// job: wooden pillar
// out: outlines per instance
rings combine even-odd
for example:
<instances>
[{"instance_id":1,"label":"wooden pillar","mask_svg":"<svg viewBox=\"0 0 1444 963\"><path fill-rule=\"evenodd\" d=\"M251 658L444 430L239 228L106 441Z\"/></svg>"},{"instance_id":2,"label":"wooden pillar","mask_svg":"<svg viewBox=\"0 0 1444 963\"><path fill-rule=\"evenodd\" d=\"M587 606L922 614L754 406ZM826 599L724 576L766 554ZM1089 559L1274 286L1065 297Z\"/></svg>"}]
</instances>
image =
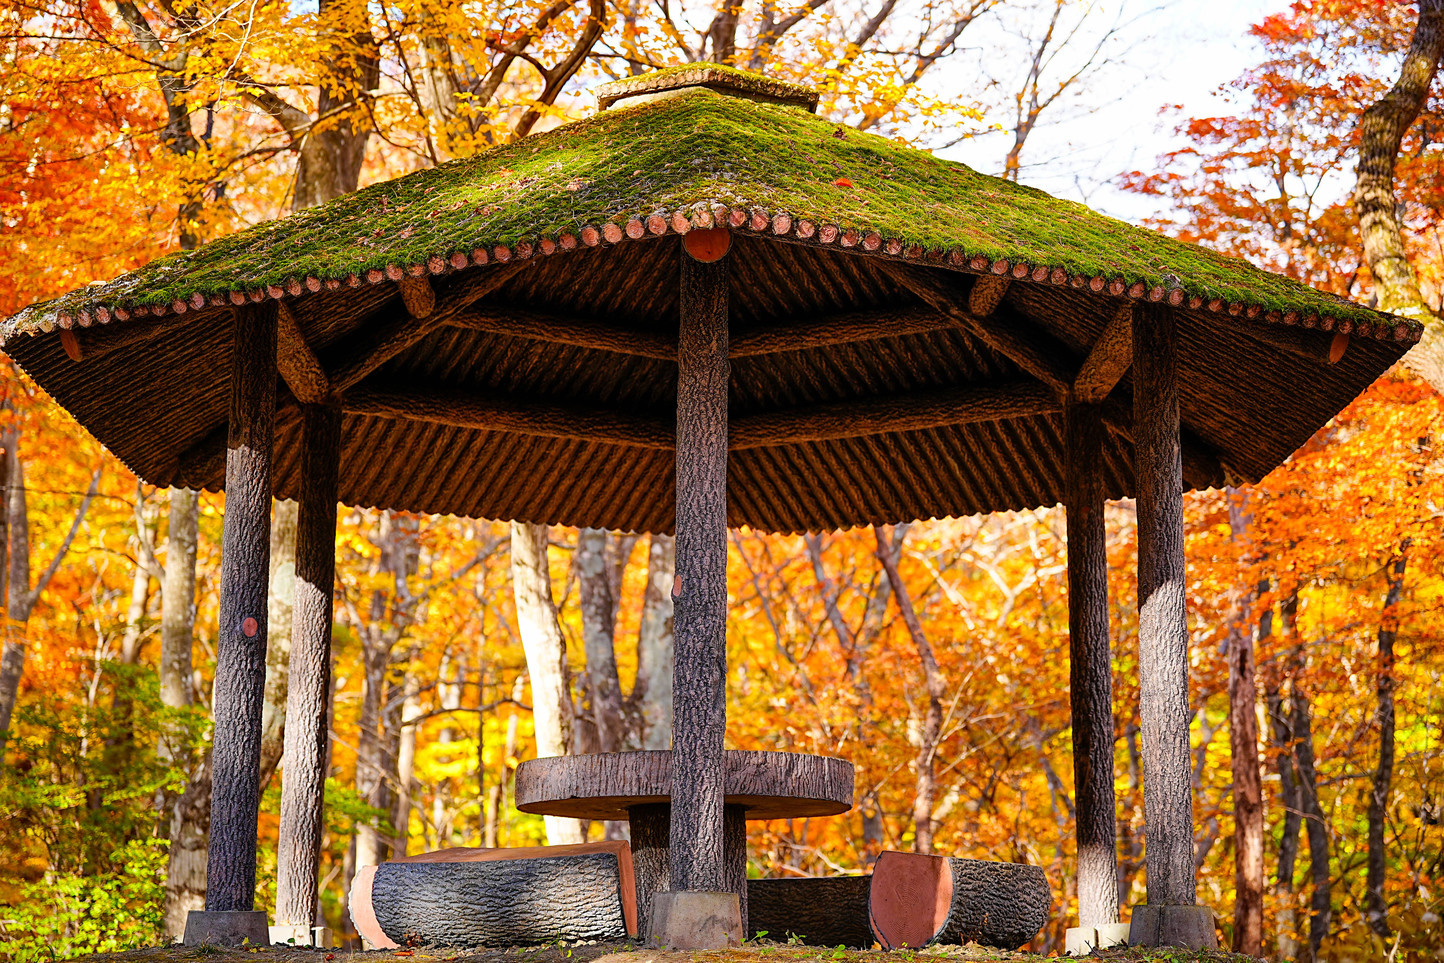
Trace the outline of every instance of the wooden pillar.
<instances>
[{"instance_id":1,"label":"wooden pillar","mask_svg":"<svg viewBox=\"0 0 1444 963\"><path fill-rule=\"evenodd\" d=\"M1185 619L1185 573L1177 345L1174 314L1168 307L1139 305L1133 315L1134 436L1137 497L1140 699L1146 833L1147 894L1149 906L1194 906L1196 899L1189 733L1190 718L1188 640Z\"/></svg>"},{"instance_id":2,"label":"wooden pillar","mask_svg":"<svg viewBox=\"0 0 1444 963\"><path fill-rule=\"evenodd\" d=\"M259 797L259 759L266 656L272 448L276 387L276 307L273 301L235 312L223 531L218 649L212 700L214 720L212 810L208 857L206 911L246 911L253 910Z\"/></svg>"},{"instance_id":3,"label":"wooden pillar","mask_svg":"<svg viewBox=\"0 0 1444 963\"><path fill-rule=\"evenodd\" d=\"M1070 643L1070 687L1078 863L1077 872L1080 926L1088 927L1119 922L1118 896L1112 688L1108 598L1108 572L1102 471L1104 430L1098 406L1071 404L1065 408L1067 565L1068 569Z\"/></svg>"},{"instance_id":4,"label":"wooden pillar","mask_svg":"<svg viewBox=\"0 0 1444 963\"><path fill-rule=\"evenodd\" d=\"M673 892L724 892L724 737L726 721L726 611L728 407L728 260L725 255L704 263L689 254L682 257L676 444L676 559L673 595L675 648L670 883Z\"/></svg>"},{"instance_id":5,"label":"wooden pillar","mask_svg":"<svg viewBox=\"0 0 1444 963\"><path fill-rule=\"evenodd\" d=\"M327 706L330 686L333 591L335 575L335 534L341 414L337 408L307 404L303 409L302 463L297 534L295 595L286 718L278 856L275 924L309 930L316 916L317 878L322 830L328 742Z\"/></svg>"},{"instance_id":6,"label":"wooden pillar","mask_svg":"<svg viewBox=\"0 0 1444 963\"><path fill-rule=\"evenodd\" d=\"M672 806L667 803L650 803L629 807L628 812L636 891L639 932L646 935L649 931L653 895L669 890L670 868L670 823ZM742 931L747 933L746 830L746 808L739 805L724 805L722 891L738 893Z\"/></svg>"}]
</instances>

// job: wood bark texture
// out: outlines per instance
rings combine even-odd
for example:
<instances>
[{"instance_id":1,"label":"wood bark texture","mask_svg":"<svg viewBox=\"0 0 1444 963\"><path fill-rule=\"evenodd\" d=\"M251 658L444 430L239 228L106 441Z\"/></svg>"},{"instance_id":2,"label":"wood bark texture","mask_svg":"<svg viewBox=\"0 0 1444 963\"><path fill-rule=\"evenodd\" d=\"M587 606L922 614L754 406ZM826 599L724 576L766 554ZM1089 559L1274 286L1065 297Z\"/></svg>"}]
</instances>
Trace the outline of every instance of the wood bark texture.
<instances>
[{"instance_id":1,"label":"wood bark texture","mask_svg":"<svg viewBox=\"0 0 1444 963\"><path fill-rule=\"evenodd\" d=\"M748 881L748 937L784 942L795 936L805 945L866 949L872 947L874 936L868 922L868 895L870 875L788 879L754 879Z\"/></svg>"},{"instance_id":2,"label":"wood bark texture","mask_svg":"<svg viewBox=\"0 0 1444 963\"><path fill-rule=\"evenodd\" d=\"M562 636L552 595L548 553L548 526L511 522L511 568L518 623L530 679L536 744L539 757L563 756L569 751L571 742L572 710L565 642ZM553 844L572 844L584 842L584 836L577 820L550 816L547 820L548 841Z\"/></svg>"},{"instance_id":3,"label":"wood bark texture","mask_svg":"<svg viewBox=\"0 0 1444 963\"><path fill-rule=\"evenodd\" d=\"M1388 903L1384 891L1387 864L1386 827L1395 759L1395 644L1398 628L1397 606L1402 593L1410 546L1407 541L1389 565L1382 620L1377 637L1376 671L1377 715L1380 733L1380 750L1379 761L1373 776L1368 809L1368 845L1365 905L1367 922L1373 931L1382 936L1392 935L1387 920Z\"/></svg>"},{"instance_id":4,"label":"wood bark texture","mask_svg":"<svg viewBox=\"0 0 1444 963\"><path fill-rule=\"evenodd\" d=\"M298 508L295 549L295 589L279 835L275 923L308 925L315 919L329 734L328 705L330 687L336 524L341 417L335 408L307 405L303 413L302 458L302 488Z\"/></svg>"},{"instance_id":5,"label":"wood bark texture","mask_svg":"<svg viewBox=\"0 0 1444 963\"><path fill-rule=\"evenodd\" d=\"M511 947L549 943L558 940L624 940L629 935L625 917L618 857L608 852L579 855L479 862L386 862L377 867L370 896L377 921L384 934L401 946Z\"/></svg>"},{"instance_id":6,"label":"wood bark texture","mask_svg":"<svg viewBox=\"0 0 1444 963\"><path fill-rule=\"evenodd\" d=\"M653 534L649 540L647 579L641 621L638 632L637 675L629 700L629 715L633 718L636 729L634 744L643 750L666 750L671 748L673 705L674 639L674 618L671 591L675 573L675 544L672 535Z\"/></svg>"},{"instance_id":7,"label":"wood bark texture","mask_svg":"<svg viewBox=\"0 0 1444 963\"><path fill-rule=\"evenodd\" d=\"M298 505L294 500L276 499L273 503L271 524L267 622L266 686L263 705L260 765L260 783L264 792L283 756L291 657L293 611L295 592L296 554Z\"/></svg>"},{"instance_id":8,"label":"wood bark texture","mask_svg":"<svg viewBox=\"0 0 1444 963\"><path fill-rule=\"evenodd\" d=\"M1080 925L1086 927L1119 922L1116 806L1114 780L1113 698L1109 628L1108 566L1103 493L1103 426L1097 406L1074 404L1064 411L1067 469L1066 513L1070 643L1070 688L1078 863L1077 880Z\"/></svg>"},{"instance_id":9,"label":"wood bark texture","mask_svg":"<svg viewBox=\"0 0 1444 963\"><path fill-rule=\"evenodd\" d=\"M1404 135L1415 122L1427 98L1444 53L1444 0L1420 0L1418 22L1395 85L1362 115L1359 126L1359 146L1354 205L1360 221L1361 241L1374 283L1380 310L1413 318L1427 324L1424 339L1406 355L1405 363L1439 391L1444 391L1444 328L1422 295L1404 244L1401 218L1394 188L1395 166Z\"/></svg>"},{"instance_id":10,"label":"wood bark texture","mask_svg":"<svg viewBox=\"0 0 1444 963\"><path fill-rule=\"evenodd\" d=\"M1165 307L1139 305L1133 313L1133 346L1135 471L1137 480L1140 713L1143 750L1148 901L1150 905L1194 905L1196 897L1193 845L1188 642L1185 607L1185 579L1177 344L1174 313Z\"/></svg>"},{"instance_id":11,"label":"wood bark texture","mask_svg":"<svg viewBox=\"0 0 1444 963\"><path fill-rule=\"evenodd\" d=\"M671 803L645 803L628 807L628 814L635 879L639 933L649 933L653 897L660 893L670 889L670 837Z\"/></svg>"},{"instance_id":12,"label":"wood bark texture","mask_svg":"<svg viewBox=\"0 0 1444 963\"><path fill-rule=\"evenodd\" d=\"M1255 598L1249 590L1241 591L1228 634L1229 696L1229 725L1235 828L1235 889L1233 951L1253 956L1262 955L1264 855L1264 812L1259 755L1258 706L1254 650L1250 612ZM1230 490L1228 494L1230 522L1234 539L1247 538L1248 516L1245 510L1246 493Z\"/></svg>"},{"instance_id":13,"label":"wood bark texture","mask_svg":"<svg viewBox=\"0 0 1444 963\"><path fill-rule=\"evenodd\" d=\"M1133 303L1127 302L1117 308L1091 348L1073 383L1073 393L1078 403L1099 404L1106 398L1132 364L1132 321Z\"/></svg>"},{"instance_id":14,"label":"wood bark texture","mask_svg":"<svg viewBox=\"0 0 1444 963\"><path fill-rule=\"evenodd\" d=\"M879 856L869 885L868 908L871 930L884 949L975 942L1013 951L1031 940L1051 918L1051 892L1042 868L1024 864L991 862L888 851Z\"/></svg>"},{"instance_id":15,"label":"wood bark texture","mask_svg":"<svg viewBox=\"0 0 1444 963\"><path fill-rule=\"evenodd\" d=\"M724 891L723 854L724 735L726 727L727 485L728 435L728 317L729 257L705 264L684 256L682 260L677 402L676 529L674 716L672 767L671 888L676 891Z\"/></svg>"},{"instance_id":16,"label":"wood bark texture","mask_svg":"<svg viewBox=\"0 0 1444 963\"><path fill-rule=\"evenodd\" d=\"M1306 960L1317 960L1323 942L1330 930L1332 910L1332 883L1329 846L1330 828L1320 802L1313 744L1312 713L1307 694L1299 687L1296 678L1291 686L1290 728L1294 739L1294 758L1298 793L1309 851L1309 872L1312 889L1310 900L1310 921Z\"/></svg>"},{"instance_id":17,"label":"wood bark texture","mask_svg":"<svg viewBox=\"0 0 1444 963\"><path fill-rule=\"evenodd\" d=\"M271 303L236 312L223 534L218 651L213 692L214 735L212 761L211 831L207 875L206 909L213 911L251 911L254 902L259 788L260 735L265 673L273 426L277 375L275 305Z\"/></svg>"},{"instance_id":18,"label":"wood bark texture","mask_svg":"<svg viewBox=\"0 0 1444 963\"><path fill-rule=\"evenodd\" d=\"M586 679L592 719L597 734L597 748L603 752L614 752L624 748L621 688L615 656L615 630L617 599L613 596L608 559L608 533L603 529L583 528L578 533L578 547L575 558L578 576L584 647L586 656Z\"/></svg>"}]
</instances>

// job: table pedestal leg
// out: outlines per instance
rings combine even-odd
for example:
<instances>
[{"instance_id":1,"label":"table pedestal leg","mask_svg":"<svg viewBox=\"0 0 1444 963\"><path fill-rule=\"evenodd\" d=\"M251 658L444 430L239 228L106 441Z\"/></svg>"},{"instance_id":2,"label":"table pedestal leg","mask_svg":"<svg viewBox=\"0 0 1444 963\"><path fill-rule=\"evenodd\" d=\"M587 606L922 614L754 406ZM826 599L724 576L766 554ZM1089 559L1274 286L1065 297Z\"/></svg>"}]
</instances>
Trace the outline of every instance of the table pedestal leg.
<instances>
[{"instance_id":1,"label":"table pedestal leg","mask_svg":"<svg viewBox=\"0 0 1444 963\"><path fill-rule=\"evenodd\" d=\"M668 891L670 885L669 862L670 818L671 806L668 802L630 806L628 812L636 891L638 924L641 936L645 939L649 931L652 898L656 893ZM745 807L727 804L724 808L724 854L723 869L725 890L738 893L744 931L740 936L745 939L747 922Z\"/></svg>"}]
</instances>

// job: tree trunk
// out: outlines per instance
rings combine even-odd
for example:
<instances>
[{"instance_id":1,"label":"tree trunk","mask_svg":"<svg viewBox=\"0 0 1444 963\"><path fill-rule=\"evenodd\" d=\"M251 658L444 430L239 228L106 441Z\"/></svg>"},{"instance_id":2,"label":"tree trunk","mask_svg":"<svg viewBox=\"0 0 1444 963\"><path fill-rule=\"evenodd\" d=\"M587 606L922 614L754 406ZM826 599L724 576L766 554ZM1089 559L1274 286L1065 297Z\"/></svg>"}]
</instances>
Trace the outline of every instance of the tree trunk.
<instances>
[{"instance_id":1,"label":"tree trunk","mask_svg":"<svg viewBox=\"0 0 1444 963\"><path fill-rule=\"evenodd\" d=\"M307 405L303 413L302 491L290 544L294 546L294 602L286 730L277 867L276 924L310 925L317 910L317 877L324 822L323 815L329 741L328 707L331 685L331 644L335 574L335 538L341 417L336 409ZM284 504L296 503L277 502L278 517Z\"/></svg>"},{"instance_id":2,"label":"tree trunk","mask_svg":"<svg viewBox=\"0 0 1444 963\"><path fill-rule=\"evenodd\" d=\"M1089 927L1119 922L1112 684L1108 600L1108 563L1102 480L1102 422L1095 406L1070 405L1065 411L1067 474L1066 508L1070 641L1070 694L1072 719L1077 848L1077 878L1080 926Z\"/></svg>"},{"instance_id":3,"label":"tree trunk","mask_svg":"<svg viewBox=\"0 0 1444 963\"><path fill-rule=\"evenodd\" d=\"M514 522L511 526L511 568L518 623L531 684L534 728L538 757L566 755L571 743L572 707L566 649L553 600L548 555L548 526ZM585 842L581 821L574 818L545 816L549 844L555 845Z\"/></svg>"},{"instance_id":4,"label":"tree trunk","mask_svg":"<svg viewBox=\"0 0 1444 963\"><path fill-rule=\"evenodd\" d=\"M674 714L670 868L672 891L726 892L724 873L723 749L726 725L727 492L729 363L728 359L729 257L703 263L684 253L681 262L676 448L676 533Z\"/></svg>"},{"instance_id":5,"label":"tree trunk","mask_svg":"<svg viewBox=\"0 0 1444 963\"><path fill-rule=\"evenodd\" d=\"M1182 498L1182 479L1175 315L1164 307L1138 307L1133 316L1134 431L1137 489L1140 707L1147 834L1145 848L1149 905L1194 905L1196 901L1189 732L1190 719Z\"/></svg>"},{"instance_id":6,"label":"tree trunk","mask_svg":"<svg viewBox=\"0 0 1444 963\"><path fill-rule=\"evenodd\" d=\"M1258 754L1259 743L1255 662L1250 614L1253 598L1249 591L1240 591L1228 636L1229 692L1229 721L1235 830L1235 858L1234 951L1256 957L1262 954L1264 851L1264 818L1261 775ZM1246 540L1249 521L1245 510L1247 494L1231 489L1227 493L1231 528L1235 540Z\"/></svg>"},{"instance_id":7,"label":"tree trunk","mask_svg":"<svg viewBox=\"0 0 1444 963\"><path fill-rule=\"evenodd\" d=\"M673 678L674 666L672 585L675 573L675 542L672 536L655 534L650 537L647 578L638 637L637 676L629 701L630 714L634 720L635 732L633 743L637 748L666 750L671 747L673 711Z\"/></svg>"},{"instance_id":8,"label":"tree trunk","mask_svg":"<svg viewBox=\"0 0 1444 963\"><path fill-rule=\"evenodd\" d=\"M276 388L276 306L272 303L237 311L235 321L223 538L218 653L212 699L215 728L212 756L211 836L208 857L206 907L207 911L250 911L254 904L258 814L261 719L265 681L267 597L270 537L271 470Z\"/></svg>"},{"instance_id":9,"label":"tree trunk","mask_svg":"<svg viewBox=\"0 0 1444 963\"><path fill-rule=\"evenodd\" d=\"M1377 715L1380 733L1380 749L1378 766L1374 774L1368 809L1367 891L1365 901L1367 922L1374 932L1385 937L1391 934L1387 919L1388 906L1384 893L1387 858L1385 834L1395 757L1395 717L1394 694L1396 683L1394 672L1394 648L1398 626L1397 605L1400 599L1408 559L1409 545L1406 541L1387 569L1387 590L1377 640Z\"/></svg>"},{"instance_id":10,"label":"tree trunk","mask_svg":"<svg viewBox=\"0 0 1444 963\"><path fill-rule=\"evenodd\" d=\"M1331 882L1329 864L1329 831L1319 799L1314 757L1311 710L1307 694L1300 683L1305 667L1304 647L1297 630L1297 592L1284 599L1280 612L1283 632L1294 644L1288 707L1289 729L1292 739L1292 758L1296 781L1295 787L1309 852L1312 889L1308 952L1301 958L1309 963L1317 960L1320 947L1329 930L1331 919Z\"/></svg>"},{"instance_id":11,"label":"tree trunk","mask_svg":"<svg viewBox=\"0 0 1444 963\"><path fill-rule=\"evenodd\" d=\"M586 677L592 720L596 728L599 752L614 752L622 749L624 740L621 693L614 648L614 638L617 600L612 590L611 567L608 557L608 533L602 529L583 528L579 530L576 563L579 577L580 603L586 659Z\"/></svg>"},{"instance_id":12,"label":"tree trunk","mask_svg":"<svg viewBox=\"0 0 1444 963\"><path fill-rule=\"evenodd\" d=\"M916 785L913 818L915 834L914 852L929 856L932 852L935 827L933 817L937 794L936 756L941 734L943 701L946 695L946 687L929 642L914 609L910 595L898 572L897 562L906 528L894 538L892 526L874 527L877 556L883 567L912 642L920 658L928 700L918 741L915 768Z\"/></svg>"},{"instance_id":13,"label":"tree trunk","mask_svg":"<svg viewBox=\"0 0 1444 963\"><path fill-rule=\"evenodd\" d=\"M268 596L268 635L265 690L262 720L260 782L263 792L283 756L289 679L295 593L298 504L291 500L275 500L273 506L270 551L270 570Z\"/></svg>"},{"instance_id":14,"label":"tree trunk","mask_svg":"<svg viewBox=\"0 0 1444 963\"><path fill-rule=\"evenodd\" d=\"M190 773L183 792L163 798L162 827L169 841L165 907L165 930L169 940L181 939L189 911L204 908L211 788L209 755L203 750L198 758L190 758L189 747L180 743L181 732L164 733L157 753L162 760L186 765ZM196 611L195 592L199 505L197 492L172 487L169 491L169 511L166 555L162 590L160 692L161 703L171 708L182 708L193 703L192 656Z\"/></svg>"},{"instance_id":15,"label":"tree trunk","mask_svg":"<svg viewBox=\"0 0 1444 963\"><path fill-rule=\"evenodd\" d=\"M1359 147L1354 204L1359 217L1362 245L1374 282L1378 308L1425 323L1425 338L1406 355L1405 363L1438 391L1444 394L1444 329L1421 293L1404 245L1400 208L1394 189L1395 166L1403 137L1416 120L1427 99L1444 50L1444 0L1419 0L1419 18L1396 85L1362 115L1359 127Z\"/></svg>"}]
</instances>

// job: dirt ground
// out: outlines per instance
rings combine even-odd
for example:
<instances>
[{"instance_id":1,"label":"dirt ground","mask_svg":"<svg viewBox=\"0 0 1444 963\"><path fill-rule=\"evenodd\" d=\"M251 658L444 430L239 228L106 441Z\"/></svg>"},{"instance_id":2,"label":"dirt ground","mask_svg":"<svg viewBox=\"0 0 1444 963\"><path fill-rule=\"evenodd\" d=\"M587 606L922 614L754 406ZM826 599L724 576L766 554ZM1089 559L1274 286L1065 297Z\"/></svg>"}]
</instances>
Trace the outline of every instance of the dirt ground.
<instances>
[{"instance_id":1,"label":"dirt ground","mask_svg":"<svg viewBox=\"0 0 1444 963\"><path fill-rule=\"evenodd\" d=\"M268 963L394 963L435 963L916 963L947 963L951 961L1016 961L1024 963L1046 959L1035 954L1004 951L981 946L939 947L916 951L860 951L776 944L763 941L728 950L700 952L673 952L644 949L634 944L551 945L527 948L472 950L426 948L411 950L351 951L280 947L229 949L211 946L188 948L178 946L135 950L86 958L88 963L262 963L254 957L263 955ZM1095 952L1089 959L1114 963L1254 963L1251 957L1218 951L1190 951L1170 949L1122 948Z\"/></svg>"}]
</instances>

